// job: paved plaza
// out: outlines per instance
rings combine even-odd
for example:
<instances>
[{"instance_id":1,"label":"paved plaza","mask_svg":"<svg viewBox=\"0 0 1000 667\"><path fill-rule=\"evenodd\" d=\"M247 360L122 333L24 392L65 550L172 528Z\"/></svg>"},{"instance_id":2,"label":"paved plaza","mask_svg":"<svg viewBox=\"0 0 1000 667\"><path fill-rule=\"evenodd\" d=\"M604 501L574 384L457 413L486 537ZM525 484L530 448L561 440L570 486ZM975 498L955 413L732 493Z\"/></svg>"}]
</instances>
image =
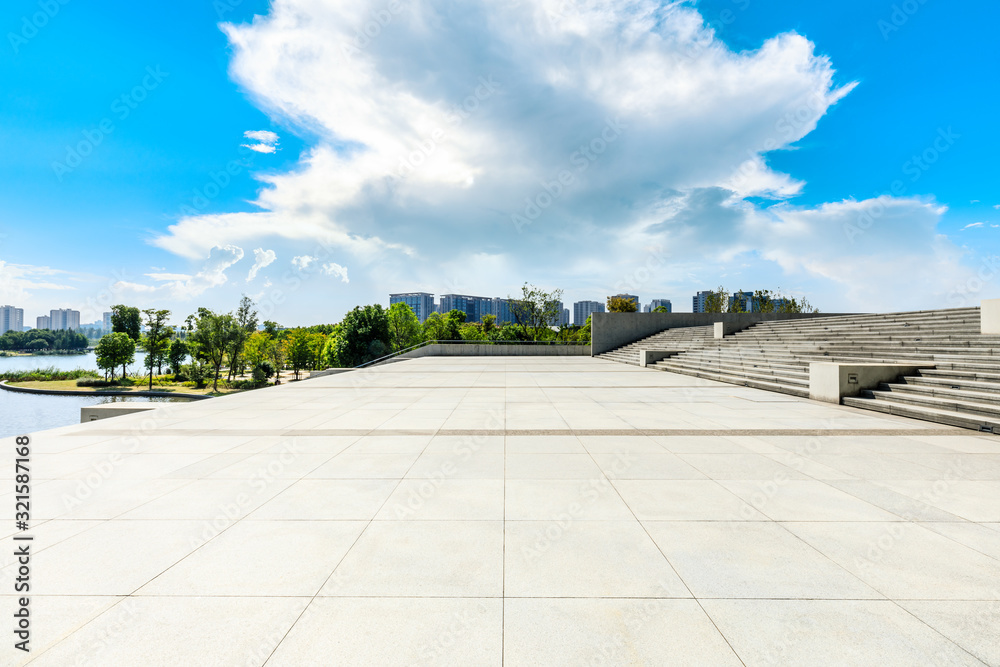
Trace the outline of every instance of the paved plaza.
<instances>
[{"instance_id":1,"label":"paved plaza","mask_svg":"<svg viewBox=\"0 0 1000 667\"><path fill-rule=\"evenodd\" d=\"M32 435L31 665L715 665L1000 665L1000 437L590 358L422 358ZM14 646L13 479L4 475L0 604L7 620L0 665L29 662ZM13 439L5 439L3 470L13 473Z\"/></svg>"}]
</instances>

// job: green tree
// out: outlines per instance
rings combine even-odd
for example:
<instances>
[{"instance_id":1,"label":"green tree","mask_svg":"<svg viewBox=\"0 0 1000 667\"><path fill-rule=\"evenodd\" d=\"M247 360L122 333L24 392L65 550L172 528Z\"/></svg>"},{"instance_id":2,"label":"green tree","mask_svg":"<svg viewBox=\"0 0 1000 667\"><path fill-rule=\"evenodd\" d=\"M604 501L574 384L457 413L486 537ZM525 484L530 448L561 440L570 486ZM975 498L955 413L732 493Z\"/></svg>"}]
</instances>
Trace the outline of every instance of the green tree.
<instances>
[{"instance_id":1,"label":"green tree","mask_svg":"<svg viewBox=\"0 0 1000 667\"><path fill-rule=\"evenodd\" d=\"M559 305L562 295L562 290L555 290L551 292L546 292L526 282L522 287L522 293L520 298L509 297L510 310L515 322L521 329L526 339L531 340L540 340L547 336L543 332L551 333L549 326L554 322L558 322L561 315Z\"/></svg>"},{"instance_id":2,"label":"green tree","mask_svg":"<svg viewBox=\"0 0 1000 667\"><path fill-rule=\"evenodd\" d=\"M448 312L446 316L451 319L455 320L459 325L466 323L467 319L467 314L465 311L457 309L453 309Z\"/></svg>"},{"instance_id":3,"label":"green tree","mask_svg":"<svg viewBox=\"0 0 1000 667\"><path fill-rule=\"evenodd\" d=\"M659 306L652 310L652 312L659 313L669 313L670 311L664 306Z\"/></svg>"},{"instance_id":4,"label":"green tree","mask_svg":"<svg viewBox=\"0 0 1000 667\"><path fill-rule=\"evenodd\" d=\"M218 391L217 385L221 367L227 351L237 333L237 327L236 322L231 313L217 314L207 308L199 308L197 316L194 322L195 329L191 336L197 347L198 353L213 366L213 393Z\"/></svg>"},{"instance_id":5,"label":"green tree","mask_svg":"<svg viewBox=\"0 0 1000 667\"><path fill-rule=\"evenodd\" d=\"M134 361L135 343L125 332L115 332L101 337L95 350L95 354L98 367L106 372L110 371L112 380L115 376L115 370L118 366L122 367L122 378L124 378L126 366Z\"/></svg>"},{"instance_id":6,"label":"green tree","mask_svg":"<svg viewBox=\"0 0 1000 667\"><path fill-rule=\"evenodd\" d=\"M119 304L112 306L111 313L112 331L126 334L135 342L140 342L140 337L141 317L139 308L135 307L131 307Z\"/></svg>"},{"instance_id":7,"label":"green tree","mask_svg":"<svg viewBox=\"0 0 1000 667\"><path fill-rule=\"evenodd\" d=\"M152 390L153 376L153 368L157 367L158 373L161 369L162 361L169 350L172 331L167 325L167 320L170 315L170 310L162 310L148 309L143 311L146 317L146 333L141 339L143 347L147 354L145 363L149 370L149 390Z\"/></svg>"},{"instance_id":8,"label":"green tree","mask_svg":"<svg viewBox=\"0 0 1000 667\"><path fill-rule=\"evenodd\" d=\"M615 313L626 313L637 312L638 308L636 302L632 299L627 298L620 296L612 296L607 298L607 311Z\"/></svg>"},{"instance_id":9,"label":"green tree","mask_svg":"<svg viewBox=\"0 0 1000 667\"><path fill-rule=\"evenodd\" d=\"M422 336L423 340L428 341L439 340L437 341L456 340L460 339L460 324L458 320L449 316L434 312L430 314L423 324L422 331Z\"/></svg>"},{"instance_id":10,"label":"green tree","mask_svg":"<svg viewBox=\"0 0 1000 667\"><path fill-rule=\"evenodd\" d=\"M188 345L182 339L176 338L170 344L169 350L167 354L167 359L176 377L180 373L180 369L189 353Z\"/></svg>"},{"instance_id":11,"label":"green tree","mask_svg":"<svg viewBox=\"0 0 1000 667\"><path fill-rule=\"evenodd\" d=\"M300 370L308 367L312 358L312 353L310 346L309 334L300 327L291 331L284 341L285 355L288 363L292 368L295 374L295 379L298 380Z\"/></svg>"},{"instance_id":12,"label":"green tree","mask_svg":"<svg viewBox=\"0 0 1000 667\"><path fill-rule=\"evenodd\" d=\"M263 323L264 332L271 336L273 339L277 339L281 328L279 324L273 321L268 320Z\"/></svg>"},{"instance_id":13,"label":"green tree","mask_svg":"<svg viewBox=\"0 0 1000 667\"><path fill-rule=\"evenodd\" d=\"M483 333L487 335L495 328L497 319L495 315L490 314L486 314L481 317L481 326Z\"/></svg>"},{"instance_id":14,"label":"green tree","mask_svg":"<svg viewBox=\"0 0 1000 667\"><path fill-rule=\"evenodd\" d=\"M722 313L728 311L728 293L723 286L719 286L718 289L709 294L705 301L704 312L709 313Z\"/></svg>"},{"instance_id":15,"label":"green tree","mask_svg":"<svg viewBox=\"0 0 1000 667\"><path fill-rule=\"evenodd\" d=\"M419 341L421 333L421 326L417 317L408 305L400 301L391 305L388 311L388 321L391 347L394 352L410 347Z\"/></svg>"},{"instance_id":16,"label":"green tree","mask_svg":"<svg viewBox=\"0 0 1000 667\"><path fill-rule=\"evenodd\" d=\"M336 357L340 367L354 367L388 354L391 349L391 340L389 326L388 311L379 304L360 307L356 307L346 315L341 323L336 345Z\"/></svg>"},{"instance_id":17,"label":"green tree","mask_svg":"<svg viewBox=\"0 0 1000 667\"><path fill-rule=\"evenodd\" d=\"M253 300L247 296L243 295L236 313L235 320L236 327L233 338L228 351L229 361L229 375L230 380L237 373L242 373L244 369L242 357L244 345L251 334L257 330L258 319Z\"/></svg>"}]
</instances>

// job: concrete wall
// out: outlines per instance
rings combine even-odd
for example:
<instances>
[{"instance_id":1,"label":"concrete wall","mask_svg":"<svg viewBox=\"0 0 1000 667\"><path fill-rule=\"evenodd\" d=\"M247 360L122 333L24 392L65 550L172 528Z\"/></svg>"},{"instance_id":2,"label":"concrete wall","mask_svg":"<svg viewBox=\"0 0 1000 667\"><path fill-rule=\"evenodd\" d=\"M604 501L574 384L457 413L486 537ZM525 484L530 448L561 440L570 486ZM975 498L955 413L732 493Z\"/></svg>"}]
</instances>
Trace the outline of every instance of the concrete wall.
<instances>
[{"instance_id":1,"label":"concrete wall","mask_svg":"<svg viewBox=\"0 0 1000 667\"><path fill-rule=\"evenodd\" d=\"M666 329L703 326L710 326L717 322L724 323L727 335L761 322L836 316L841 314L825 314L730 313L593 313L591 322L592 340L592 354L597 355L636 341L660 332Z\"/></svg>"},{"instance_id":2,"label":"concrete wall","mask_svg":"<svg viewBox=\"0 0 1000 667\"><path fill-rule=\"evenodd\" d=\"M981 303L981 333L985 334L1000 335L1000 299L993 299L991 300L983 300Z\"/></svg>"},{"instance_id":3,"label":"concrete wall","mask_svg":"<svg viewBox=\"0 0 1000 667\"><path fill-rule=\"evenodd\" d=\"M408 359L432 356L591 356L591 346L577 345L509 345L449 344L445 343L428 345L395 357L393 360Z\"/></svg>"},{"instance_id":4,"label":"concrete wall","mask_svg":"<svg viewBox=\"0 0 1000 667\"><path fill-rule=\"evenodd\" d=\"M904 375L914 375L921 368L934 368L933 364L918 365L896 364L856 364L825 362L812 362L810 366L810 399L832 403L840 404L843 397L858 396L862 390L877 388L882 382L890 382Z\"/></svg>"},{"instance_id":5,"label":"concrete wall","mask_svg":"<svg viewBox=\"0 0 1000 667\"><path fill-rule=\"evenodd\" d=\"M81 423L125 415L139 413L157 409L164 404L136 403L125 402L83 407L81 409Z\"/></svg>"}]
</instances>

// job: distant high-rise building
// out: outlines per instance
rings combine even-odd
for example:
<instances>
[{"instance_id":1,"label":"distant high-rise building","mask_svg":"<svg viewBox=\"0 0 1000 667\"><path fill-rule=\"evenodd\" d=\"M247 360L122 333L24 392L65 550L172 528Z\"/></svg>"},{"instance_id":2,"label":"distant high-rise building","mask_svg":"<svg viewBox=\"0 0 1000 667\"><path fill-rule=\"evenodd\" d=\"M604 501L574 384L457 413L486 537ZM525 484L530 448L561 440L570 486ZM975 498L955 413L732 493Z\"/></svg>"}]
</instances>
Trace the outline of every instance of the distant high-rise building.
<instances>
[{"instance_id":1,"label":"distant high-rise building","mask_svg":"<svg viewBox=\"0 0 1000 667\"><path fill-rule=\"evenodd\" d=\"M629 294L617 294L607 298L609 299L614 298L621 298L626 299L633 302L636 307L636 311L640 310L641 306L638 296Z\"/></svg>"},{"instance_id":2,"label":"distant high-rise building","mask_svg":"<svg viewBox=\"0 0 1000 667\"><path fill-rule=\"evenodd\" d=\"M55 330L77 330L80 326L80 311L67 309L50 310L50 329Z\"/></svg>"},{"instance_id":3,"label":"distant high-rise building","mask_svg":"<svg viewBox=\"0 0 1000 667\"><path fill-rule=\"evenodd\" d=\"M21 332L23 328L23 309L12 306L5 306L0 307L0 335L11 330Z\"/></svg>"},{"instance_id":4,"label":"distant high-rise building","mask_svg":"<svg viewBox=\"0 0 1000 667\"><path fill-rule=\"evenodd\" d=\"M434 295L429 293L419 293L410 293L390 294L390 305L397 303L404 303L408 305L422 324L431 313L435 311Z\"/></svg>"},{"instance_id":5,"label":"distant high-rise building","mask_svg":"<svg viewBox=\"0 0 1000 667\"><path fill-rule=\"evenodd\" d=\"M497 325L514 323L514 317L510 307L510 299L500 297L492 299L491 314L495 316Z\"/></svg>"},{"instance_id":6,"label":"distant high-rise building","mask_svg":"<svg viewBox=\"0 0 1000 667\"><path fill-rule=\"evenodd\" d=\"M548 302L553 307L554 315L548 324L551 326L560 326L562 323L564 307L561 301Z\"/></svg>"},{"instance_id":7,"label":"distant high-rise building","mask_svg":"<svg viewBox=\"0 0 1000 667\"><path fill-rule=\"evenodd\" d=\"M692 313L702 313L706 312L706 300L715 292L711 290L698 292L693 298L692 309Z\"/></svg>"},{"instance_id":8,"label":"distant high-rise building","mask_svg":"<svg viewBox=\"0 0 1000 667\"><path fill-rule=\"evenodd\" d=\"M458 310L466 312L466 322L478 322L485 314L493 314L493 299L484 297L454 294L446 294L441 295L439 308L442 315L446 314L452 310Z\"/></svg>"},{"instance_id":9,"label":"distant high-rise building","mask_svg":"<svg viewBox=\"0 0 1000 667\"><path fill-rule=\"evenodd\" d=\"M605 313L605 304L594 301L581 301L574 303L573 310L573 324L580 326L585 324L587 319L592 313L596 312Z\"/></svg>"},{"instance_id":10,"label":"distant high-rise building","mask_svg":"<svg viewBox=\"0 0 1000 667\"><path fill-rule=\"evenodd\" d=\"M112 313L110 312L104 312L102 317L103 323L102 327L105 334L112 332L112 321L111 323Z\"/></svg>"},{"instance_id":11,"label":"distant high-rise building","mask_svg":"<svg viewBox=\"0 0 1000 667\"><path fill-rule=\"evenodd\" d=\"M741 305L741 312L757 312L757 303L752 292L735 292L728 298L729 309L730 311L734 310L734 306L738 301Z\"/></svg>"},{"instance_id":12,"label":"distant high-rise building","mask_svg":"<svg viewBox=\"0 0 1000 667\"><path fill-rule=\"evenodd\" d=\"M38 316L36 319L36 329L41 330L47 329L51 329L51 320L49 316Z\"/></svg>"},{"instance_id":13,"label":"distant high-rise building","mask_svg":"<svg viewBox=\"0 0 1000 667\"><path fill-rule=\"evenodd\" d=\"M563 308L561 312L561 318L560 316L559 326L568 326L570 323L570 312L568 308Z\"/></svg>"},{"instance_id":14,"label":"distant high-rise building","mask_svg":"<svg viewBox=\"0 0 1000 667\"><path fill-rule=\"evenodd\" d=\"M644 312L651 312L655 311L658 307L662 307L666 308L668 313L672 312L672 305L670 300L666 299L654 299L644 308Z\"/></svg>"}]
</instances>

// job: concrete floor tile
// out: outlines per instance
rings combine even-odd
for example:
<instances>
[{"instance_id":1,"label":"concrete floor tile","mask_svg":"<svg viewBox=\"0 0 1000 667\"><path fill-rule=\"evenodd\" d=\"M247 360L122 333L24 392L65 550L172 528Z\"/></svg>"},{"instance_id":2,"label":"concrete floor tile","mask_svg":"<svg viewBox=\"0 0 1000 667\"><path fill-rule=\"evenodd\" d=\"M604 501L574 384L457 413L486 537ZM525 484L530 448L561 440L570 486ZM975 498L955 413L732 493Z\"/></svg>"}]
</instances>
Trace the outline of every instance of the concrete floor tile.
<instances>
[{"instance_id":1,"label":"concrete floor tile","mask_svg":"<svg viewBox=\"0 0 1000 667\"><path fill-rule=\"evenodd\" d=\"M316 598L278 647L267 665L271 667L317 665L410 665L423 664L500 666L502 659L502 601L497 599L453 598Z\"/></svg>"},{"instance_id":2,"label":"concrete floor tile","mask_svg":"<svg viewBox=\"0 0 1000 667\"><path fill-rule=\"evenodd\" d=\"M240 521L141 588L138 595L227 596L312 596L319 591L341 559L353 545L367 524L362 521Z\"/></svg>"},{"instance_id":3,"label":"concrete floor tile","mask_svg":"<svg viewBox=\"0 0 1000 667\"><path fill-rule=\"evenodd\" d=\"M65 640L38 656L33 665L60 667L74 664L163 666L208 664L237 667L262 664L308 603L308 599L271 597L139 597L128 598L99 616Z\"/></svg>"},{"instance_id":4,"label":"concrete floor tile","mask_svg":"<svg viewBox=\"0 0 1000 667\"><path fill-rule=\"evenodd\" d=\"M643 524L676 571L696 597L753 598L823 598L836 599L859 598L882 598L880 594L778 525L761 522L658 522L648 521Z\"/></svg>"},{"instance_id":5,"label":"concrete floor tile","mask_svg":"<svg viewBox=\"0 0 1000 667\"><path fill-rule=\"evenodd\" d=\"M613 481L615 486L628 506L640 521L767 521L766 517L714 480L635 480L623 479Z\"/></svg>"},{"instance_id":6,"label":"concrete floor tile","mask_svg":"<svg viewBox=\"0 0 1000 667\"><path fill-rule=\"evenodd\" d=\"M502 595L504 546L503 521L377 521L370 524L344 559L320 594L326 596L438 596L498 597Z\"/></svg>"},{"instance_id":7,"label":"concrete floor tile","mask_svg":"<svg viewBox=\"0 0 1000 667\"><path fill-rule=\"evenodd\" d=\"M566 514L577 520L631 520L635 518L608 480L521 480L511 479L506 482L506 519L510 521L531 520L549 520Z\"/></svg>"},{"instance_id":8,"label":"concrete floor tile","mask_svg":"<svg viewBox=\"0 0 1000 667\"><path fill-rule=\"evenodd\" d=\"M718 483L771 519L780 521L902 521L901 517L890 513L820 481L778 479L766 481L741 481L723 480Z\"/></svg>"},{"instance_id":9,"label":"concrete floor tile","mask_svg":"<svg viewBox=\"0 0 1000 667\"><path fill-rule=\"evenodd\" d=\"M506 457L506 479L600 479L604 474L589 454L524 454L508 453Z\"/></svg>"},{"instance_id":10,"label":"concrete floor tile","mask_svg":"<svg viewBox=\"0 0 1000 667\"><path fill-rule=\"evenodd\" d=\"M973 600L990 599L991 592L984 582L1000 581L1000 562L914 523L843 523L785 523L786 528L881 593L893 599L958 599Z\"/></svg>"},{"instance_id":11,"label":"concrete floor tile","mask_svg":"<svg viewBox=\"0 0 1000 667\"><path fill-rule=\"evenodd\" d=\"M793 665L824 667L831 665L844 665L876 667L922 665L982 665L978 660L889 601L837 600L703 600L705 610L746 665Z\"/></svg>"},{"instance_id":12,"label":"concrete floor tile","mask_svg":"<svg viewBox=\"0 0 1000 667\"><path fill-rule=\"evenodd\" d=\"M1000 601L914 601L899 601L900 606L968 652L988 665L1000 665L1000 641L997 641L997 629L1000 625Z\"/></svg>"},{"instance_id":13,"label":"concrete floor tile","mask_svg":"<svg viewBox=\"0 0 1000 667\"><path fill-rule=\"evenodd\" d=\"M396 479L302 479L294 483L249 514L247 520L371 520L399 483Z\"/></svg>"},{"instance_id":14,"label":"concrete floor tile","mask_svg":"<svg viewBox=\"0 0 1000 667\"><path fill-rule=\"evenodd\" d=\"M647 534L636 521L574 521L569 517L544 521L508 521L506 525L505 594L510 597L691 597L689 593Z\"/></svg>"},{"instance_id":15,"label":"concrete floor tile","mask_svg":"<svg viewBox=\"0 0 1000 667\"><path fill-rule=\"evenodd\" d=\"M375 520L411 521L442 520L495 520L500 521L504 519L504 485L503 480L435 479L404 479L385 503Z\"/></svg>"},{"instance_id":16,"label":"concrete floor tile","mask_svg":"<svg viewBox=\"0 0 1000 667\"><path fill-rule=\"evenodd\" d=\"M572 599L512 598L505 601L504 620L504 665L590 665L601 664L738 666L742 664L695 600L661 599Z\"/></svg>"}]
</instances>

